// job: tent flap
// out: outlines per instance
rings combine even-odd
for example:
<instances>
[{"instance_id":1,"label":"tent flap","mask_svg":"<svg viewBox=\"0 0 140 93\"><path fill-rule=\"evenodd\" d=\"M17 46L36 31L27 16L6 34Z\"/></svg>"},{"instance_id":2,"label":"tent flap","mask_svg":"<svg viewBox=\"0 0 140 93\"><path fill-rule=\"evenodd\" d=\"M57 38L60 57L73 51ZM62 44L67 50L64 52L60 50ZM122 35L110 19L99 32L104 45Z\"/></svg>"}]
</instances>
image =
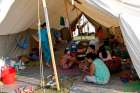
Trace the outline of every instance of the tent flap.
<instances>
[{"instance_id":1,"label":"tent flap","mask_svg":"<svg viewBox=\"0 0 140 93\"><path fill-rule=\"evenodd\" d=\"M126 45L131 58L133 64L135 69L136 69L136 71L139 77L140 77L140 58L139 60L140 56L140 47L139 49L140 43L140 36L139 38L140 34L139 27L140 22L140 18L135 16L125 15L120 15L120 24L122 32L124 39Z\"/></svg>"}]
</instances>

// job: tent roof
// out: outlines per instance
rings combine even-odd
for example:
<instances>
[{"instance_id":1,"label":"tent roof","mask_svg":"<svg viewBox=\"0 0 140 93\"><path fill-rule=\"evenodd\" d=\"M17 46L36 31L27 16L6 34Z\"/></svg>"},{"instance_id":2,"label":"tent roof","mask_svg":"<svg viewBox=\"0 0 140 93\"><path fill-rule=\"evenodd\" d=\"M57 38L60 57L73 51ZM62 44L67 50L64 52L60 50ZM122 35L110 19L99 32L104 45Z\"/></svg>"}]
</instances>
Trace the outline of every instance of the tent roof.
<instances>
[{"instance_id":1,"label":"tent roof","mask_svg":"<svg viewBox=\"0 0 140 93\"><path fill-rule=\"evenodd\" d=\"M5 10L5 18L3 15L3 18L0 19L0 35L4 35L16 33L23 31L30 27L35 28L37 27L37 8L38 2L34 0L12 0L14 2L8 2L12 4L9 5L9 9L6 10L4 8L0 7L1 11L3 10ZM50 22L50 26L52 27L59 28L59 17L62 16L66 17L66 11L65 7L64 2L63 0L62 1L58 0L46 0L47 2L48 11ZM73 21L77 16L77 15L76 11L72 11L72 8L69 4L68 7L69 17L70 21ZM40 13L41 21L44 22L44 12L42 7L42 3L40 1ZM7 0L2 0L2 2L6 2ZM1 14L3 12L0 12L0 13ZM8 0L9 1L11 0ZM79 12L78 13L79 15Z\"/></svg>"},{"instance_id":2,"label":"tent roof","mask_svg":"<svg viewBox=\"0 0 140 93\"><path fill-rule=\"evenodd\" d=\"M139 7L140 3L140 1L138 0L137 0L134 2L131 1L133 0L77 0L79 1L83 4L76 3L75 1L75 6L87 15L95 20L102 25L103 25L106 27L119 26L119 20L116 18L120 15L119 14L126 12L125 13L136 15L139 15L140 13ZM6 10L5 9L5 8L0 7L1 11L5 11L5 13L0 12L0 16L1 14L2 16L0 20L0 31L1 31L0 35L4 35L8 34L17 33L26 29L30 27L35 28L37 27L37 1L31 0L1 0L0 5L2 2L4 7L5 6L4 3L10 8ZM46 0L47 2L49 14L50 23L51 27L58 28L60 28L59 23L59 17L62 16L66 17L66 8L64 2L64 0ZM69 2L68 8L69 18L71 22L78 16L76 10L72 11L73 6ZM42 7L41 6L40 11L41 20L44 21L44 15ZM42 3L39 5L42 6ZM69 0L70 2L72 1L70 0ZM7 5L8 2L9 5ZM3 16L6 15L5 17Z\"/></svg>"},{"instance_id":3,"label":"tent roof","mask_svg":"<svg viewBox=\"0 0 140 93\"><path fill-rule=\"evenodd\" d=\"M99 23L105 26L105 27L118 26L118 23L116 18L110 14L103 11L97 8L97 7L90 4L85 0L78 0L82 2L82 4L75 3L75 6L90 17L97 21Z\"/></svg>"}]
</instances>

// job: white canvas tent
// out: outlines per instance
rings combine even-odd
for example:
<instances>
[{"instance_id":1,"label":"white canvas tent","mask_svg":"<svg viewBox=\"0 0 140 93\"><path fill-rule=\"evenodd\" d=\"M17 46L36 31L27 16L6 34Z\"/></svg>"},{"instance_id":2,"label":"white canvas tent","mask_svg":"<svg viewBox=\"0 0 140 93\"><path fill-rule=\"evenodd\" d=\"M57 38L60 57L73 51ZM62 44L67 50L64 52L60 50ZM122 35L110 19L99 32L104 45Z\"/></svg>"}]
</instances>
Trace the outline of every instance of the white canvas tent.
<instances>
[{"instance_id":1,"label":"white canvas tent","mask_svg":"<svg viewBox=\"0 0 140 93\"><path fill-rule=\"evenodd\" d=\"M140 1L138 0L132 1L134 0L78 0L80 3L77 2L77 0L74 0L74 5L83 12L87 15L106 27L115 27L120 26L122 31L123 36L128 50L132 60L134 66L140 78L140 51L139 47L140 43L140 37L139 39L140 32L138 31L140 28L140 17L139 19L140 13ZM1 7L0 16L2 14L1 13L5 13L5 17L4 14L0 18L0 35L6 35L6 36L0 36L0 55L6 55L7 50L14 44L10 43L9 44L10 41L14 43L15 42L11 39L7 40L7 36L8 34L12 39L15 36L10 34L12 34L20 32L25 30L30 27L32 28L36 28L37 18L37 1L33 0L1 0L0 4L2 4L2 2L11 1L11 4L9 4L9 9L5 10L5 12L2 12L4 8ZM62 16L66 17L66 8L63 0L46 0L47 2L49 14L50 22L50 26L52 27L59 28L59 17ZM72 11L73 6L70 4L71 0L66 0L68 4L69 9L68 7L69 19L71 23L77 16L76 10ZM43 22L44 18L43 10L42 8L40 14ZM4 43L6 42L6 40L8 43Z\"/></svg>"}]
</instances>

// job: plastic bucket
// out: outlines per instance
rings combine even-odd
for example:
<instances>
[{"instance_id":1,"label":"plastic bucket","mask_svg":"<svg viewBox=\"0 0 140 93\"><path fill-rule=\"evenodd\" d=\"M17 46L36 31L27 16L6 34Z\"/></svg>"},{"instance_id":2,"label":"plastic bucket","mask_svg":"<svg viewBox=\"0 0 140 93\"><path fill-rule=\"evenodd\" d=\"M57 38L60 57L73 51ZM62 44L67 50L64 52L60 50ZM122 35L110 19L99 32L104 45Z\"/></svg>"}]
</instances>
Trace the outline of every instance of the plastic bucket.
<instances>
[{"instance_id":1,"label":"plastic bucket","mask_svg":"<svg viewBox=\"0 0 140 93\"><path fill-rule=\"evenodd\" d=\"M13 84L15 82L16 78L16 72L15 68L11 67L7 68L6 68L2 70L2 80L4 84Z\"/></svg>"}]
</instances>

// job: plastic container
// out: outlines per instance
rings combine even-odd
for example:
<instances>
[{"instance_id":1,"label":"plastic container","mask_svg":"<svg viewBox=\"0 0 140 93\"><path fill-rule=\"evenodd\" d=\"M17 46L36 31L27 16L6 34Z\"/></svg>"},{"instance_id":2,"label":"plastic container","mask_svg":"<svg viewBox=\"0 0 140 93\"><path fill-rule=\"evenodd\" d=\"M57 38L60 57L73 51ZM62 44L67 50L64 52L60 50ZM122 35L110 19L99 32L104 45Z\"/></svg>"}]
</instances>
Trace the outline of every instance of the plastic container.
<instances>
[{"instance_id":1,"label":"plastic container","mask_svg":"<svg viewBox=\"0 0 140 93\"><path fill-rule=\"evenodd\" d=\"M2 80L4 84L13 84L15 82L16 78L16 72L15 68L11 67L7 67L9 68L4 68L2 71Z\"/></svg>"}]
</instances>

